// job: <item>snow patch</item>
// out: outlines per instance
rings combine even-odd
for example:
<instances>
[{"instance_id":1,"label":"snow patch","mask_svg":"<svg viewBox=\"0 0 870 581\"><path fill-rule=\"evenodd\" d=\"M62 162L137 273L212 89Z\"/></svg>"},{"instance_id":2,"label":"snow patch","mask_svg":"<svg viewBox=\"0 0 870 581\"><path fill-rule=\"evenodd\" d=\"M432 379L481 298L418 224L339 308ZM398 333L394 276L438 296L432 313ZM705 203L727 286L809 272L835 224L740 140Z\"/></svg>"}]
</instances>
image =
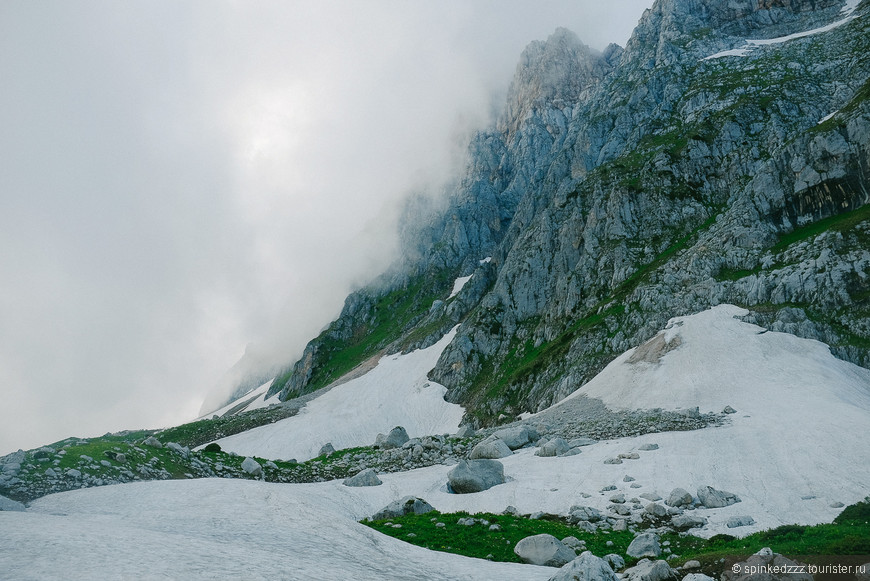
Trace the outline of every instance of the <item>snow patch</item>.
<instances>
[{"instance_id":1,"label":"snow patch","mask_svg":"<svg viewBox=\"0 0 870 581\"><path fill-rule=\"evenodd\" d=\"M427 379L427 374L435 365L442 352L457 333L458 325L431 347L406 354L389 355L381 358L376 367L364 375L336 387L310 402L295 416L217 441L224 451L275 459L295 458L302 461L315 457L324 444L331 442L336 449L373 444L378 433L387 433L397 425L404 426L411 437L435 434L455 433L465 412L462 406L444 401L445 387Z\"/></svg>"},{"instance_id":2,"label":"snow patch","mask_svg":"<svg viewBox=\"0 0 870 581\"><path fill-rule=\"evenodd\" d=\"M465 277L460 277L455 280L452 292L448 297L448 300L453 297L457 295L472 277L474 275L470 275Z\"/></svg>"},{"instance_id":3,"label":"snow patch","mask_svg":"<svg viewBox=\"0 0 870 581\"><path fill-rule=\"evenodd\" d=\"M0 570L7 579L165 579L328 580L417 581L423 579L463 580L544 581L553 574L554 568L493 562L423 549L379 533L355 521L383 507L386 494L362 495L336 482L313 485L286 485L243 480L203 479L191 481L158 481L94 488L53 495L35 501L28 512L0 512L0 548Z\"/></svg>"},{"instance_id":4,"label":"snow patch","mask_svg":"<svg viewBox=\"0 0 870 581\"><path fill-rule=\"evenodd\" d=\"M825 116L817 122L817 124L821 124L834 117L839 111L835 111Z\"/></svg>"},{"instance_id":5,"label":"snow patch","mask_svg":"<svg viewBox=\"0 0 870 581\"><path fill-rule=\"evenodd\" d=\"M491 262L492 258L490 255L489 257L486 257L478 262L481 265Z\"/></svg>"}]
</instances>

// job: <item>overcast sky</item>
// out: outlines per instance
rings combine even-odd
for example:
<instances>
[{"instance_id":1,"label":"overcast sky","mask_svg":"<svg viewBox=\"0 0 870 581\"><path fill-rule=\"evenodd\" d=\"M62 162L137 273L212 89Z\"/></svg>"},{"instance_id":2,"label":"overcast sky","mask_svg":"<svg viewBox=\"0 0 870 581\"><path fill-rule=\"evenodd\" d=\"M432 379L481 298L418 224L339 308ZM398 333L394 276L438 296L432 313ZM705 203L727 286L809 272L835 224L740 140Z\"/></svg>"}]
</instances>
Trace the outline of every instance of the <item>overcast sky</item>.
<instances>
[{"instance_id":1,"label":"overcast sky","mask_svg":"<svg viewBox=\"0 0 870 581\"><path fill-rule=\"evenodd\" d=\"M115 430L174 425L195 417L207 392L253 342L289 361L337 314L349 289L383 269L395 253L395 209L407 191L445 178L455 161L457 143L489 120L494 96L504 94L523 46L565 25L593 48L625 43L649 0L592 1L288 2L39 2L7 0L0 4L0 455L74 436L88 437Z\"/></svg>"}]
</instances>

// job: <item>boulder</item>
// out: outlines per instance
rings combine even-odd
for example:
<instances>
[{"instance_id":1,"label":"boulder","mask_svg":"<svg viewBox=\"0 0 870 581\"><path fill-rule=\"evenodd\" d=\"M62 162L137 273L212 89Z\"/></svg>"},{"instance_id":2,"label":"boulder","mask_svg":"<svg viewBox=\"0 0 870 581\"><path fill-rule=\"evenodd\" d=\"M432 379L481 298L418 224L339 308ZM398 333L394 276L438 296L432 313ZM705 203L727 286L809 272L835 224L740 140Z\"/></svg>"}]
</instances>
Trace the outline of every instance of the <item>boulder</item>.
<instances>
[{"instance_id":1,"label":"boulder","mask_svg":"<svg viewBox=\"0 0 870 581\"><path fill-rule=\"evenodd\" d=\"M655 443L648 443L642 445L638 447L638 450L645 451L651 451L659 449L659 445Z\"/></svg>"},{"instance_id":2,"label":"boulder","mask_svg":"<svg viewBox=\"0 0 870 581\"><path fill-rule=\"evenodd\" d=\"M716 581L715 579L707 575L700 573L691 573L683 577L682 581Z\"/></svg>"},{"instance_id":3,"label":"boulder","mask_svg":"<svg viewBox=\"0 0 870 581\"><path fill-rule=\"evenodd\" d=\"M570 507L569 512L569 521L573 524L584 521L591 522L596 522L602 520L603 517L600 511L592 507L580 506L575 505Z\"/></svg>"},{"instance_id":4,"label":"boulder","mask_svg":"<svg viewBox=\"0 0 870 581\"><path fill-rule=\"evenodd\" d=\"M525 425L502 428L493 433L494 436L502 440L512 451L523 447L538 440L539 436L535 429Z\"/></svg>"},{"instance_id":5,"label":"boulder","mask_svg":"<svg viewBox=\"0 0 870 581\"><path fill-rule=\"evenodd\" d=\"M664 506L658 503L653 502L648 504L644 509L646 513L658 518L662 518L668 516L668 509Z\"/></svg>"},{"instance_id":6,"label":"boulder","mask_svg":"<svg viewBox=\"0 0 870 581\"><path fill-rule=\"evenodd\" d=\"M679 577L678 573L663 560L651 561L647 559L641 559L635 566L624 571L622 576L623 581L676 581Z\"/></svg>"},{"instance_id":7,"label":"boulder","mask_svg":"<svg viewBox=\"0 0 870 581\"><path fill-rule=\"evenodd\" d=\"M584 437L580 437L571 440L568 442L570 447L574 448L575 447L581 447L591 445L597 443L597 440L590 438Z\"/></svg>"},{"instance_id":8,"label":"boulder","mask_svg":"<svg viewBox=\"0 0 870 581\"><path fill-rule=\"evenodd\" d=\"M263 475L262 466L256 461L252 458L246 457L243 461L241 465L242 470L248 474L255 477L259 477Z\"/></svg>"},{"instance_id":9,"label":"boulder","mask_svg":"<svg viewBox=\"0 0 870 581\"><path fill-rule=\"evenodd\" d=\"M143 443L146 445L157 448L161 448L163 447L162 443L153 436L149 436L149 437L145 439Z\"/></svg>"},{"instance_id":10,"label":"boulder","mask_svg":"<svg viewBox=\"0 0 870 581\"><path fill-rule=\"evenodd\" d=\"M567 441L560 437L555 437L539 448L535 453L536 456L547 457L554 457L566 452L571 449Z\"/></svg>"},{"instance_id":11,"label":"boulder","mask_svg":"<svg viewBox=\"0 0 870 581\"><path fill-rule=\"evenodd\" d=\"M460 438L465 438L470 437L475 435L476 431L472 426L466 424L461 426L457 432L456 431L455 437Z\"/></svg>"},{"instance_id":12,"label":"boulder","mask_svg":"<svg viewBox=\"0 0 870 581\"><path fill-rule=\"evenodd\" d=\"M343 482L344 486L355 487L364 487L381 485L382 482L372 468L366 468L355 475L347 478Z\"/></svg>"},{"instance_id":13,"label":"boulder","mask_svg":"<svg viewBox=\"0 0 870 581\"><path fill-rule=\"evenodd\" d=\"M768 548L764 548L744 561L735 564L724 571L721 576L721 581L812 581L813 577L809 575L801 564L784 557Z\"/></svg>"},{"instance_id":14,"label":"boulder","mask_svg":"<svg viewBox=\"0 0 870 581\"><path fill-rule=\"evenodd\" d=\"M479 492L505 482L504 468L501 462L491 459L478 459L474 460L461 460L448 474L448 485L450 490L455 493L461 494Z\"/></svg>"},{"instance_id":15,"label":"boulder","mask_svg":"<svg viewBox=\"0 0 870 581\"><path fill-rule=\"evenodd\" d=\"M435 510L431 505L424 500L420 498L412 496L406 496L389 504L372 516L372 520L380 520L394 518L410 514L424 514Z\"/></svg>"},{"instance_id":16,"label":"boulder","mask_svg":"<svg viewBox=\"0 0 870 581\"><path fill-rule=\"evenodd\" d=\"M585 547L585 541L582 541L573 536L567 536L561 540L562 543L571 548L576 550L582 547Z\"/></svg>"},{"instance_id":17,"label":"boulder","mask_svg":"<svg viewBox=\"0 0 870 581\"><path fill-rule=\"evenodd\" d=\"M323 456L328 456L336 451L334 447L331 443L328 443L322 446L317 455L318 457Z\"/></svg>"},{"instance_id":18,"label":"boulder","mask_svg":"<svg viewBox=\"0 0 870 581\"><path fill-rule=\"evenodd\" d=\"M693 528L701 527L707 524L707 519L703 517L690 514L680 514L672 517L671 522L672 527L679 531L687 530Z\"/></svg>"},{"instance_id":19,"label":"boulder","mask_svg":"<svg viewBox=\"0 0 870 581\"><path fill-rule=\"evenodd\" d=\"M502 440L495 436L491 436L486 439L478 443L472 450L470 454L470 459L497 459L509 456L512 454L511 448Z\"/></svg>"},{"instance_id":20,"label":"boulder","mask_svg":"<svg viewBox=\"0 0 870 581\"><path fill-rule=\"evenodd\" d=\"M691 505L693 501L692 495L684 489L680 488L674 488L664 503L669 506L676 507L687 505Z\"/></svg>"},{"instance_id":21,"label":"boulder","mask_svg":"<svg viewBox=\"0 0 870 581\"><path fill-rule=\"evenodd\" d=\"M729 517L726 521L726 527L730 528L734 528L751 525L755 523L754 519L750 516L746 515L736 516Z\"/></svg>"},{"instance_id":22,"label":"boulder","mask_svg":"<svg viewBox=\"0 0 870 581\"><path fill-rule=\"evenodd\" d=\"M604 556L603 559L608 562L611 568L615 571L621 569L625 567L625 561L623 557L618 554L612 553Z\"/></svg>"},{"instance_id":23,"label":"boulder","mask_svg":"<svg viewBox=\"0 0 870 581\"><path fill-rule=\"evenodd\" d=\"M380 444L380 448L387 449L399 448L402 446L410 439L404 427L400 426L395 426L389 433Z\"/></svg>"},{"instance_id":24,"label":"boulder","mask_svg":"<svg viewBox=\"0 0 870 581\"><path fill-rule=\"evenodd\" d=\"M185 458L188 458L190 454L190 451L188 447L184 447L179 444L175 442L170 442L166 444L166 448L169 449Z\"/></svg>"},{"instance_id":25,"label":"boulder","mask_svg":"<svg viewBox=\"0 0 870 581\"><path fill-rule=\"evenodd\" d=\"M708 508L720 508L734 504L741 501L739 497L735 494L728 492L717 490L709 486L704 486L697 489L697 495L699 502Z\"/></svg>"},{"instance_id":26,"label":"boulder","mask_svg":"<svg viewBox=\"0 0 870 581\"><path fill-rule=\"evenodd\" d=\"M25 511L26 509L25 505L17 501L8 498L4 496L0 495L0 511Z\"/></svg>"},{"instance_id":27,"label":"boulder","mask_svg":"<svg viewBox=\"0 0 870 581\"><path fill-rule=\"evenodd\" d=\"M626 553L628 556L636 558L651 557L658 557L661 553L661 548L659 544L659 539L657 535L653 533L642 533L634 538L627 548Z\"/></svg>"},{"instance_id":28,"label":"boulder","mask_svg":"<svg viewBox=\"0 0 870 581\"><path fill-rule=\"evenodd\" d=\"M613 570L606 560L597 557L589 551L585 552L560 568L556 574L551 577L549 581L617 581L618 579Z\"/></svg>"},{"instance_id":29,"label":"boulder","mask_svg":"<svg viewBox=\"0 0 870 581\"><path fill-rule=\"evenodd\" d=\"M576 556L575 552L552 535L546 534L539 534L521 539L514 548L514 553L526 563L554 567L560 567L574 560Z\"/></svg>"}]
</instances>

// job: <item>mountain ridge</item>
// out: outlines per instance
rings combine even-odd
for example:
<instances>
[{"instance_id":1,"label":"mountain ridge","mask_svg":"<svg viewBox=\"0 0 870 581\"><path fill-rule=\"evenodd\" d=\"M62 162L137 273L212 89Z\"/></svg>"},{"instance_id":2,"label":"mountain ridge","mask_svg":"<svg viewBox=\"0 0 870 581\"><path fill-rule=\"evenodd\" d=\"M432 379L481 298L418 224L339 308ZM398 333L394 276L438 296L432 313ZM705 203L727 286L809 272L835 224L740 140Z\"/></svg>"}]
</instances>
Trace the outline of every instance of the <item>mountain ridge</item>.
<instances>
[{"instance_id":1,"label":"mountain ridge","mask_svg":"<svg viewBox=\"0 0 870 581\"><path fill-rule=\"evenodd\" d=\"M431 345L456 323L464 323L429 377L448 388L447 400L469 408L467 420L480 426L546 407L583 384L620 352L651 337L668 319L729 301L751 309L749 319L829 343L837 356L867 367L868 328L866 226L861 208L868 200L868 83L867 2L731 3L727 7L700 0L664 0L647 10L624 50L591 51L565 29L529 46L520 61L503 118L470 143L466 170L455 183L446 209L404 227L405 257L374 284L350 295L340 316L271 387L285 399L321 387L373 354ZM742 56L710 57L741 44L749 37L775 40ZM836 29L791 40L776 39L842 20L849 9L855 15ZM474 276L456 297L447 299L455 277ZM828 225L828 231L812 232L814 225Z\"/></svg>"}]
</instances>

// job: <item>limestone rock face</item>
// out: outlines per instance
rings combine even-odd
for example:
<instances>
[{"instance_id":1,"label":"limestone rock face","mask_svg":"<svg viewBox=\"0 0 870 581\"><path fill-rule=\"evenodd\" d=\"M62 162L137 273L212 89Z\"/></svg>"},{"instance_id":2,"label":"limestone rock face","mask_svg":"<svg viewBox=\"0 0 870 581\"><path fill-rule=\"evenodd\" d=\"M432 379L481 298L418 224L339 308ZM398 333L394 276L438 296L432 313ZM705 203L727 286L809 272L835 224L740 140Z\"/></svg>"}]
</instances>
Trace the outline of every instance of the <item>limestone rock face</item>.
<instances>
[{"instance_id":1,"label":"limestone rock face","mask_svg":"<svg viewBox=\"0 0 870 581\"><path fill-rule=\"evenodd\" d=\"M870 352L860 347L870 338L870 255L866 243L870 230L864 205L870 202L870 103L866 89L870 63L853 55L870 53L870 7L864 2L845 20L842 0L660 0L647 10L624 49L613 46L598 54L565 29L529 45L522 55L498 121L470 139L464 167L446 187L443 205L420 196L407 202L400 228L401 258L385 273L347 298L341 314L270 388L288 399L329 384L347 370L329 362L352 347L364 358L430 345L461 320L463 324L429 376L448 388L446 399L466 406L475 429L546 408L584 384L617 355L636 345L635 365L654 365L680 345L655 336L670 318L697 312L722 303L744 304L751 312L746 320L768 328L826 342L836 356L869 367ZM840 26L801 42L772 40L840 22ZM455 278L472 275L457 296L449 297ZM760 49L745 39L767 39L772 43Z\"/></svg>"}]
</instances>

